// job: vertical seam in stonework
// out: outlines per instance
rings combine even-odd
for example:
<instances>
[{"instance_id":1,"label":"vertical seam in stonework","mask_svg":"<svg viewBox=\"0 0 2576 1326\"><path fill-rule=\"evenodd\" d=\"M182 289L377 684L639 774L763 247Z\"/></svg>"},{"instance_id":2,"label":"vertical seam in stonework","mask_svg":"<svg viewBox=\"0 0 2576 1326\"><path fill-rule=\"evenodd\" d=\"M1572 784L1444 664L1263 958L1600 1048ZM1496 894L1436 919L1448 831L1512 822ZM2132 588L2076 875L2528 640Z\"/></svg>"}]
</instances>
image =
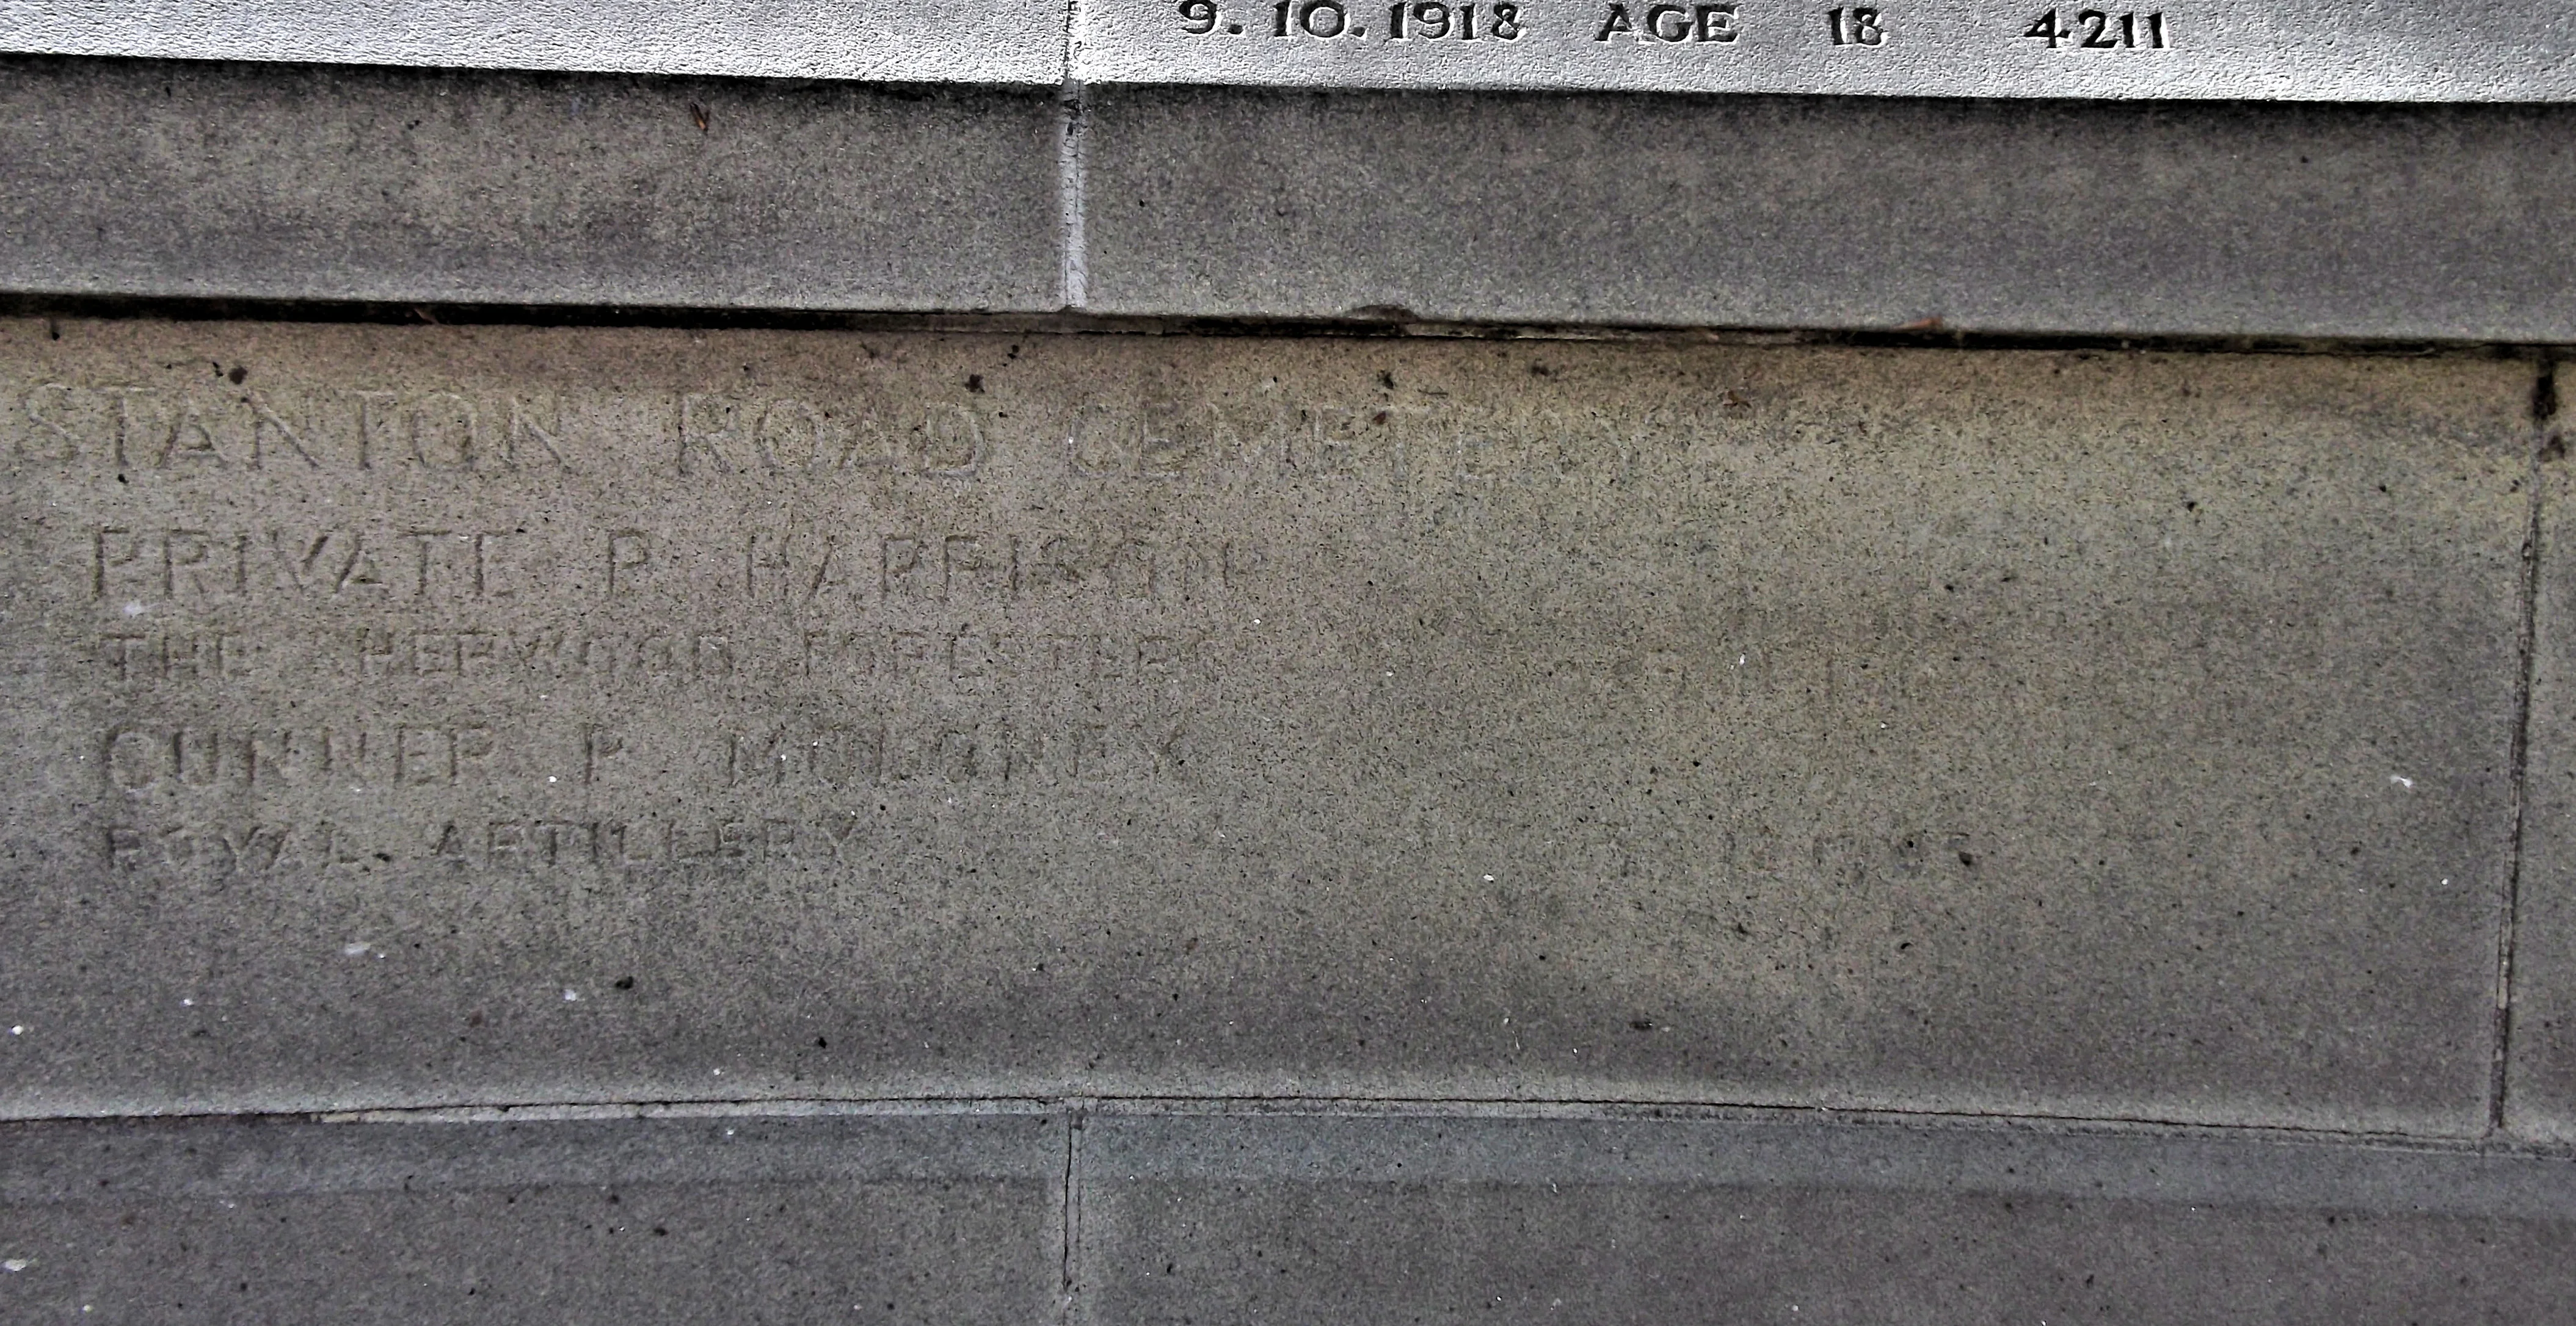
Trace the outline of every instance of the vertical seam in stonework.
<instances>
[{"instance_id":1,"label":"vertical seam in stonework","mask_svg":"<svg viewBox=\"0 0 2576 1326\"><path fill-rule=\"evenodd\" d=\"M1079 311L1087 304L1086 193L1085 155L1087 128L1084 87L1077 74L1080 0L1066 0L1063 63L1059 94L1058 175L1059 196L1060 298L1065 311Z\"/></svg>"},{"instance_id":2,"label":"vertical seam in stonework","mask_svg":"<svg viewBox=\"0 0 2576 1326\"><path fill-rule=\"evenodd\" d=\"M1065 1134L1066 1138L1062 1190L1063 1209L1060 1214L1061 1245L1059 1251L1058 1320L1069 1324L1075 1320L1081 1238L1080 1220L1081 1143L1088 1111L1083 1105L1075 1104L1067 1110Z\"/></svg>"},{"instance_id":3,"label":"vertical seam in stonework","mask_svg":"<svg viewBox=\"0 0 2576 1326\"><path fill-rule=\"evenodd\" d=\"M2518 926L2527 811L2530 732L2538 642L2537 629L2544 508L2544 456L2552 438L2557 402L2554 362L2543 362L2534 383L2530 411L2532 424L2526 471L2529 489L2520 591L2519 668L2509 752L2509 791L2511 814L2507 874L2500 903L2491 1032L2491 1056L2486 1131L2491 1138L2505 1131L2511 1048L2513 966Z\"/></svg>"}]
</instances>

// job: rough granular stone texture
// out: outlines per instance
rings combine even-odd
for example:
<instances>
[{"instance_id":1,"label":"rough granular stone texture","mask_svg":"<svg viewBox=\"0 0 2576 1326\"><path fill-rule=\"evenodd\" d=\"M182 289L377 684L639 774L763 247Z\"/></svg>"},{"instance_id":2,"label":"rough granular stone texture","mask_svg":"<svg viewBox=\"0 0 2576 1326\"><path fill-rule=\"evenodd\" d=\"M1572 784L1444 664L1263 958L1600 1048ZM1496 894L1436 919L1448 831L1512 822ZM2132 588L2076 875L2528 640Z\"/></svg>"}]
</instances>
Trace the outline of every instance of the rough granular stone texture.
<instances>
[{"instance_id":1,"label":"rough granular stone texture","mask_svg":"<svg viewBox=\"0 0 2576 1326\"><path fill-rule=\"evenodd\" d=\"M2567 340L2576 332L2576 237L2556 221L2576 202L2576 106L2380 107L1762 97L1459 94L1106 87L1090 94L1086 145L1088 301L1102 313L1814 328L1942 327L2004 332Z\"/></svg>"},{"instance_id":2,"label":"rough granular stone texture","mask_svg":"<svg viewBox=\"0 0 2576 1326\"><path fill-rule=\"evenodd\" d=\"M2576 1312L2575 1230L2564 1161L2186 1140L1876 1129L1825 1130L1683 1122L1167 1118L1095 1120L1084 1132L1079 1320L1229 1322L1579 1320L1840 1324L2244 1320L2322 1324L2361 1320L2448 1323L2561 1320Z\"/></svg>"},{"instance_id":3,"label":"rough granular stone texture","mask_svg":"<svg viewBox=\"0 0 2576 1326\"><path fill-rule=\"evenodd\" d=\"M6 887L0 890L0 1107L21 1114L498 1102L1047 1092L1670 1099L2052 1113L2462 1134L2483 1125L2515 704L2530 372L2507 363L1472 342L1027 337L18 322L0 332L7 484Z\"/></svg>"},{"instance_id":4,"label":"rough granular stone texture","mask_svg":"<svg viewBox=\"0 0 2576 1326\"><path fill-rule=\"evenodd\" d=\"M9 1321L702 1323L708 1322L1022 1323L1045 1319L1059 1284L1063 1123L1047 1117L956 1117L301 1124L222 1122L22 1125L0 1128L0 1308Z\"/></svg>"},{"instance_id":5,"label":"rough granular stone texture","mask_svg":"<svg viewBox=\"0 0 2576 1326\"><path fill-rule=\"evenodd\" d=\"M2533 435L2545 497L2540 526L2523 845L2512 961L2511 1021L2506 1123L2525 1137L2561 1143L2576 1141L2576 694L2576 571L2569 555L2571 493L2558 384L2554 381L2536 394Z\"/></svg>"},{"instance_id":6,"label":"rough granular stone texture","mask_svg":"<svg viewBox=\"0 0 2576 1326\"><path fill-rule=\"evenodd\" d=\"M15 292L171 298L904 310L1055 309L1061 302L1053 91L885 88L849 84L0 57L0 267L0 287Z\"/></svg>"}]
</instances>

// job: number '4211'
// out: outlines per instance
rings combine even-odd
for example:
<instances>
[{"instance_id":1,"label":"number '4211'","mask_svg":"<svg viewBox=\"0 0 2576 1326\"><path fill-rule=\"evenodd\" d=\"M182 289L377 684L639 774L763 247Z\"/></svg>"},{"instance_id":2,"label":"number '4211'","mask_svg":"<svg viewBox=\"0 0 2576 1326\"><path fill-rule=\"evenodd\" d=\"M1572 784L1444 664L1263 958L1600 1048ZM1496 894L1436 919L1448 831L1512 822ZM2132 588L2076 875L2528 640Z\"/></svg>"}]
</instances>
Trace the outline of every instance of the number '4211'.
<instances>
[{"instance_id":1,"label":"number '4211'","mask_svg":"<svg viewBox=\"0 0 2576 1326\"><path fill-rule=\"evenodd\" d=\"M2058 49L2062 45L2077 49L2166 49L2167 43L2165 18L2161 12L2138 13L2133 11L2112 12L2090 9L2075 12L2073 26L2061 24L2058 11L2052 8L2038 16L2021 36L2026 39L2044 41L2049 49Z\"/></svg>"}]
</instances>

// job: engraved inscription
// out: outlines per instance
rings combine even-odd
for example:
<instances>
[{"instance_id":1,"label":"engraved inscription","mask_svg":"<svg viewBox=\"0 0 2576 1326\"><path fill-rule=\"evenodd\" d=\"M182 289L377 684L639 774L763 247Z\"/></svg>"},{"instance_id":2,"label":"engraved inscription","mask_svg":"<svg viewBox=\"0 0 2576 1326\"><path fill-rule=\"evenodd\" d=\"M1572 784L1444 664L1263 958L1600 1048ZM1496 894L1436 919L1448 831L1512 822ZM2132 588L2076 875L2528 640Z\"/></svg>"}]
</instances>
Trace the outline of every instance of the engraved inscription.
<instances>
[{"instance_id":1,"label":"engraved inscription","mask_svg":"<svg viewBox=\"0 0 2576 1326\"><path fill-rule=\"evenodd\" d=\"M733 734L725 740L725 782L728 786L845 788L923 782L956 784L1094 781L1115 776L1169 777L1186 762L1186 726L1177 722L1149 725L1075 721L996 720L965 723L936 717Z\"/></svg>"},{"instance_id":2,"label":"engraved inscription","mask_svg":"<svg viewBox=\"0 0 2576 1326\"><path fill-rule=\"evenodd\" d=\"M1391 13L1383 0L1280 0L1101 0L1075 11L1076 30L1062 30L1060 6L801 6L764 0L757 10L713 9L687 23L650 23L630 8L578 3L513 7L501 28L481 0L433 0L388 23L378 8L345 0L242 9L55 0L15 7L1 33L13 51L90 56L570 69L691 76L811 78L1056 86L1060 83L1226 83L1544 89L1616 87L1645 91L2035 97L2104 94L2103 82L2066 73L2091 61L2015 61L2009 42L2031 15L2025 0L1907 0L1875 7L1902 18L1904 42L1928 58L1797 60L1811 49L1850 56L1886 48L1857 42L1833 48L1804 0L1748 4L1762 56L1695 61L1623 57L1610 72L1579 54L1600 19L1594 0L1519 0L1523 56L1474 60L1418 55L1416 5ZM2561 4L2462 0L2400 7L2385 0L2306 0L2301 5L2168 2L2161 13L2193 23L2192 61L2156 59L2154 76L2111 81L2110 95L2345 102L2564 102L2576 96ZM1487 36L1503 5L1476 4L1474 51L1514 48ZM706 130L707 106L682 102L686 122ZM1464 5L1443 4L1453 34L1465 30ZM1375 67L1342 57L1352 50L1389 57ZM2080 35L2082 10L2058 11Z\"/></svg>"},{"instance_id":3,"label":"engraved inscription","mask_svg":"<svg viewBox=\"0 0 2576 1326\"><path fill-rule=\"evenodd\" d=\"M511 394L477 397L451 392L207 390L47 382L23 392L14 454L22 461L89 462L118 470L291 472L416 470L472 473L567 468L562 403L550 397Z\"/></svg>"},{"instance_id":4,"label":"engraved inscription","mask_svg":"<svg viewBox=\"0 0 2576 1326\"><path fill-rule=\"evenodd\" d=\"M1061 600L1088 598L1109 602L1184 601L1233 590L1262 561L1257 554L1228 542L1171 541L1136 535L1025 535L975 531L912 531L882 535L785 529L752 531L744 536L740 586L751 601L805 605L832 600L941 603L1045 597ZM640 542L626 551L630 581L651 553Z\"/></svg>"},{"instance_id":5,"label":"engraved inscription","mask_svg":"<svg viewBox=\"0 0 2576 1326\"><path fill-rule=\"evenodd\" d=\"M1738 7L1735 3L1657 4L1636 6L1634 17L1627 3L1609 3L1592 38L1596 42L1627 40L1642 43L1733 44L1740 35Z\"/></svg>"},{"instance_id":6,"label":"engraved inscription","mask_svg":"<svg viewBox=\"0 0 2576 1326\"><path fill-rule=\"evenodd\" d=\"M2420 22L2392 22L2372 0L2321 0L2297 12L2178 1L2146 9L2054 8L1986 0L1910 0L1856 4L1835 0L1528 0L1472 4L1443 0L1099 0L1078 12L1074 76L1087 82L1451 89L1566 89L1819 95L2422 102L2564 101L2576 96L2576 71L2555 55L2566 43L2549 18L2495 4Z\"/></svg>"},{"instance_id":7,"label":"engraved inscription","mask_svg":"<svg viewBox=\"0 0 2576 1326\"><path fill-rule=\"evenodd\" d=\"M118 823L105 826L96 839L103 863L118 875L196 875L216 879L259 876L372 874L394 868L427 866L476 872L635 871L686 867L829 866L868 877L880 839L878 822L851 812L800 819L756 814L741 817L663 813L604 818L524 816L438 820L390 826L327 821L259 822Z\"/></svg>"},{"instance_id":8,"label":"engraved inscription","mask_svg":"<svg viewBox=\"0 0 2576 1326\"><path fill-rule=\"evenodd\" d=\"M222 528L209 526L139 528L101 524L91 534L90 587L95 600L203 602L263 598L322 600L437 600L460 602L509 595L519 531L436 528Z\"/></svg>"},{"instance_id":9,"label":"engraved inscription","mask_svg":"<svg viewBox=\"0 0 2576 1326\"><path fill-rule=\"evenodd\" d=\"M111 728L100 741L101 766L110 789L125 793L198 789L247 789L348 784L392 788L454 786L488 776L498 743L493 726L481 723L298 728L134 725Z\"/></svg>"},{"instance_id":10,"label":"engraved inscription","mask_svg":"<svg viewBox=\"0 0 2576 1326\"><path fill-rule=\"evenodd\" d=\"M878 678L893 681L937 681L965 689L1019 681L1148 683L1200 675L1214 665L1209 636L1204 633L1135 636L1013 631L969 626L945 633L895 629L878 632L810 631L802 634L802 674L837 679Z\"/></svg>"},{"instance_id":11,"label":"engraved inscription","mask_svg":"<svg viewBox=\"0 0 2576 1326\"><path fill-rule=\"evenodd\" d=\"M1179 33L1195 37L1247 35L1247 25L1275 40L1367 41L1371 35L1370 14L1378 12L1363 0L1280 0L1269 7L1266 21L1253 21L1250 8L1228 11L1213 0L1181 0L1177 7ZM1527 5L1508 0L1485 4L1451 4L1430 0L1400 0L1385 7L1377 39L1380 44L1489 41L1516 42L1531 32Z\"/></svg>"},{"instance_id":12,"label":"engraved inscription","mask_svg":"<svg viewBox=\"0 0 2576 1326\"><path fill-rule=\"evenodd\" d=\"M899 412L811 403L797 398L739 399L712 393L687 393L676 406L676 469L681 475L780 472L849 476L914 475L950 479L973 479L992 459L995 442L981 416L964 406L933 406Z\"/></svg>"},{"instance_id":13,"label":"engraved inscription","mask_svg":"<svg viewBox=\"0 0 2576 1326\"><path fill-rule=\"evenodd\" d=\"M122 686L146 686L165 683L218 683L245 679L254 673L259 649L238 634L215 632L193 633L119 633L101 636L100 657L112 680Z\"/></svg>"},{"instance_id":14,"label":"engraved inscription","mask_svg":"<svg viewBox=\"0 0 2576 1326\"><path fill-rule=\"evenodd\" d=\"M1872 48L1883 45L1888 41L1889 23L1882 9L1873 7L1853 7L1848 9L1834 8L1826 12L1826 27L1831 44L1836 47Z\"/></svg>"},{"instance_id":15,"label":"engraved inscription","mask_svg":"<svg viewBox=\"0 0 2576 1326\"><path fill-rule=\"evenodd\" d=\"M651 682L718 680L736 675L738 653L732 636L713 632L664 632L599 634L562 630L420 630L390 625L359 627L349 635L348 672L360 678L495 680L514 678L557 682L581 678L602 686Z\"/></svg>"},{"instance_id":16,"label":"engraved inscription","mask_svg":"<svg viewBox=\"0 0 2576 1326\"><path fill-rule=\"evenodd\" d=\"M2454 1082L2483 1070L2368 1042L2368 1028L2455 1026L2492 992L2383 975L2436 968L2488 931L2510 808L2478 790L2509 749L2529 475L2529 365L2485 360L1929 351L1556 338L1291 338L190 324L0 324L0 488L19 555L3 559L12 901L35 1011L58 1008L8 1099L57 1111L181 1091L196 1099L490 1096L602 1081L656 1100L708 1089L870 1098L934 1072L1083 1093L1179 1082L1375 1096L1429 1071L1493 1089L1801 1099L1804 1066L1870 1100L1915 1100L1973 1070L1939 1108L2109 1091L2163 1117L2315 1123L2276 1102L2324 1097L2311 1057L2239 1034L2278 1008L2356 1010L2349 1061ZM1744 5L1731 29L1691 0L1533 0L1518 40L1497 40L1494 7L1405 3L1401 59L1464 64L1548 44L1619 65L1751 62L1793 40L1848 68L1928 59L1919 5ZM1333 59L1396 43L1387 0L1340 0L1356 36L1266 36L1273 0L1211 0L1251 31L1185 40ZM2241 1102L2151 1093L2175 1044L2223 1047ZM2147 67L2026 39L1990 11L1984 36L2032 64ZM2146 924L2171 942L2106 976Z\"/></svg>"},{"instance_id":17,"label":"engraved inscription","mask_svg":"<svg viewBox=\"0 0 2576 1326\"><path fill-rule=\"evenodd\" d=\"M2166 16L2161 12L2111 11L2088 9L2072 12L2070 22L2061 22L2058 10L2050 9L2035 17L2021 35L2024 39L2041 42L2050 50L2065 49L2083 51L2136 50L2163 50L2168 48Z\"/></svg>"}]
</instances>

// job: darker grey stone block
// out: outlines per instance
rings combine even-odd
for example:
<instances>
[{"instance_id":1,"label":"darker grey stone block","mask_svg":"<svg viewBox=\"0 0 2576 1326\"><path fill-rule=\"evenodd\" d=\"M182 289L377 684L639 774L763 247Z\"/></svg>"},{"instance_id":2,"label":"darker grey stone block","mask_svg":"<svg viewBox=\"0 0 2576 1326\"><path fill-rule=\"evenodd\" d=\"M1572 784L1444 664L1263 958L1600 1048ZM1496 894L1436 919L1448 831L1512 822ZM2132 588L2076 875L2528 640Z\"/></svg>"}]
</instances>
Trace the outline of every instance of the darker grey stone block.
<instances>
[{"instance_id":1,"label":"darker grey stone block","mask_svg":"<svg viewBox=\"0 0 2576 1326\"><path fill-rule=\"evenodd\" d=\"M0 63L0 287L15 291L171 297L911 310L1044 309L1060 303L1052 92L868 87L842 84L17 58Z\"/></svg>"},{"instance_id":2,"label":"darker grey stone block","mask_svg":"<svg viewBox=\"0 0 2576 1326\"><path fill-rule=\"evenodd\" d=\"M1924 322L1977 331L2562 340L2576 331L2576 233L2558 222L2576 199L2576 107L2388 108L1878 100L1316 93L1112 88L1093 92L1088 143L1090 298L1111 313L1881 328Z\"/></svg>"},{"instance_id":3,"label":"darker grey stone block","mask_svg":"<svg viewBox=\"0 0 2576 1326\"><path fill-rule=\"evenodd\" d=\"M123 1123L0 1126L0 1317L12 1321L247 1322L1036 1322L1049 1314L1058 1285L1064 1136L1059 1120L1031 1115L779 1119L718 1118L527 1123Z\"/></svg>"},{"instance_id":4,"label":"darker grey stone block","mask_svg":"<svg viewBox=\"0 0 2576 1326\"><path fill-rule=\"evenodd\" d=\"M2173 1137L2043 1135L2020 1129L1906 1130L1717 1120L1093 1119L1081 1133L1079 1322L1434 1322L1512 1320L1829 1323L2050 1321L2489 1322L2561 1320L2576 1312L2576 1168L2555 1160Z\"/></svg>"}]
</instances>

